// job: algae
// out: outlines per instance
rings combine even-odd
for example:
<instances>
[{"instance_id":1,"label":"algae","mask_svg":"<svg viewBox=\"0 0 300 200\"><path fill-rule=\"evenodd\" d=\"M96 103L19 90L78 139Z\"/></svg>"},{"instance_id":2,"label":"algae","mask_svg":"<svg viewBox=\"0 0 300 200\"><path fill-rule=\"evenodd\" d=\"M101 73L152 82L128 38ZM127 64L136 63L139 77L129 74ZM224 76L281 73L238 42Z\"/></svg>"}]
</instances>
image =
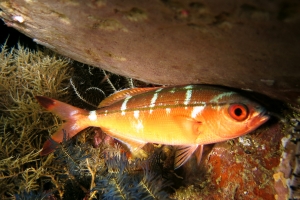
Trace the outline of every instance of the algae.
<instances>
[{"instance_id":1,"label":"algae","mask_svg":"<svg viewBox=\"0 0 300 200\"><path fill-rule=\"evenodd\" d=\"M33 97L37 95L45 96L60 100L87 109L95 109L101 100L111 93L134 84L142 84L126 78L111 74L97 68L82 65L44 49L30 50L20 45L16 48L8 49L4 43L0 56L0 152L0 199L142 199L168 199L171 182L162 176L162 173L166 174L159 155L150 156L148 160L134 159L128 159L122 148L116 142L112 145L107 143L95 144L98 129L89 127L76 137L68 140L68 133L65 133L65 138L53 154L43 157L39 155L42 145L57 128L61 124L61 120L42 108ZM161 151L157 147L154 151Z\"/></svg>"},{"instance_id":2,"label":"algae","mask_svg":"<svg viewBox=\"0 0 300 200\"><path fill-rule=\"evenodd\" d=\"M0 199L7 199L13 198L15 194L29 194L33 191L41 189L41 177L45 177L53 175L43 168L51 162L51 157L43 158L39 157L39 151L44 140L61 121L43 110L34 99L34 95L41 95L50 96L54 98L63 98L67 101L67 92L68 80L72 73L68 64L68 60L60 57L50 52L38 50L32 51L19 45L18 48L6 49L5 43L0 54L0 110L1 114L0 119L0 180Z\"/></svg>"}]
</instances>

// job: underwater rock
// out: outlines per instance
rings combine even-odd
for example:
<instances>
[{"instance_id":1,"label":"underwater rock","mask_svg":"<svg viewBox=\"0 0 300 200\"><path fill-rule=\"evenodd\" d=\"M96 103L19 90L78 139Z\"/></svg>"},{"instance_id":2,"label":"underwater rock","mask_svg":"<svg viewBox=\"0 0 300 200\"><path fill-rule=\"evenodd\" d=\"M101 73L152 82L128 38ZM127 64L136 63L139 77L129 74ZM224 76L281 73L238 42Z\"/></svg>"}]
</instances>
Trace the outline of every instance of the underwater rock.
<instances>
[{"instance_id":1,"label":"underwater rock","mask_svg":"<svg viewBox=\"0 0 300 200\"><path fill-rule=\"evenodd\" d=\"M184 0L179 1L169 0L155 1L150 4L143 1L106 1L102 0L94 1L44 1L0 0L0 16L7 25L16 29L32 38L35 42L80 62L99 67L114 73L148 82L159 84L188 84L195 83L222 85L256 91L281 100L295 104L299 104L300 88L299 82L300 72L298 65L299 61L300 35L300 5L297 0L279 1L260 1L250 2L232 0L228 2L206 0L199 2Z\"/></svg>"},{"instance_id":2,"label":"underwater rock","mask_svg":"<svg viewBox=\"0 0 300 200\"><path fill-rule=\"evenodd\" d=\"M202 161L200 170L195 170L194 165L188 165L184 167L185 173L189 173L189 177L192 177L193 187L182 188L176 191L175 199L185 199L182 197L189 197L186 199L270 199L287 199L288 193L287 183L283 182L284 186L282 186L285 190L278 191L277 180L273 177L280 172L278 168L281 162L280 158L283 149L280 140L288 133L282 132L282 125L269 122L261 128L252 133L246 135L230 141L216 144L208 149ZM283 198L278 198L279 196Z\"/></svg>"}]
</instances>

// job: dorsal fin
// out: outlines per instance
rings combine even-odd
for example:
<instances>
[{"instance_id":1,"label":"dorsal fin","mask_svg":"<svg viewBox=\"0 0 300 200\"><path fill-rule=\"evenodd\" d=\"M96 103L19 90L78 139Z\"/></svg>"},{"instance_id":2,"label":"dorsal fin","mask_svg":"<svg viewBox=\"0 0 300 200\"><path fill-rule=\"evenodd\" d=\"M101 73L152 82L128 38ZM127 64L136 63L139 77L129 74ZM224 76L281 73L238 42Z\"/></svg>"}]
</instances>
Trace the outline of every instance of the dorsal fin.
<instances>
[{"instance_id":1,"label":"dorsal fin","mask_svg":"<svg viewBox=\"0 0 300 200\"><path fill-rule=\"evenodd\" d=\"M117 92L111 95L105 99L99 104L98 108L104 107L108 106L129 96L133 96L139 94L153 90L155 90L159 88L160 87L149 87L147 88L135 88L125 89Z\"/></svg>"}]
</instances>

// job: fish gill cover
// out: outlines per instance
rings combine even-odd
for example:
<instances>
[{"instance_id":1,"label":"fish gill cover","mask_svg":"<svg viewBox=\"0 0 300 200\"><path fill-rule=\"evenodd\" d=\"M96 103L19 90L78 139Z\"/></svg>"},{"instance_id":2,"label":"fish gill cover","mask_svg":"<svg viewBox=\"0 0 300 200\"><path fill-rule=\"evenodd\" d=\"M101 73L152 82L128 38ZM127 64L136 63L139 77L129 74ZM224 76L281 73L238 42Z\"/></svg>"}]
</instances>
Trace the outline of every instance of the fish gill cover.
<instances>
[{"instance_id":1,"label":"fish gill cover","mask_svg":"<svg viewBox=\"0 0 300 200\"><path fill-rule=\"evenodd\" d=\"M52 155L41 157L39 153L43 144L62 123L58 118L42 108L34 98L35 95L47 96L88 110L95 109L104 98L115 91L134 86L150 86L143 83L108 73L99 69L80 64L43 49L33 51L19 45L17 49L9 49L4 46L0 54L0 108L1 112L0 121L0 199L169 199L218 199L223 198L234 199L275 199L276 195L280 194L286 198L288 194L286 181L290 179L288 172L283 175L277 170L285 145L281 143L282 138L288 138L289 143L295 145L299 139L299 114L289 115L283 123L278 123L273 120L253 133L225 142L206 146L200 168L196 164L196 159L192 159L178 170L173 171L174 151L173 146L146 145L145 149L152 155L144 159L132 159L126 148L120 143L105 134L98 128L88 128L73 139L67 141L68 135L66 131L64 141ZM291 183L290 195L297 196L298 183L293 179ZM286 162L294 161L294 153ZM291 167L296 173L298 168Z\"/></svg>"}]
</instances>

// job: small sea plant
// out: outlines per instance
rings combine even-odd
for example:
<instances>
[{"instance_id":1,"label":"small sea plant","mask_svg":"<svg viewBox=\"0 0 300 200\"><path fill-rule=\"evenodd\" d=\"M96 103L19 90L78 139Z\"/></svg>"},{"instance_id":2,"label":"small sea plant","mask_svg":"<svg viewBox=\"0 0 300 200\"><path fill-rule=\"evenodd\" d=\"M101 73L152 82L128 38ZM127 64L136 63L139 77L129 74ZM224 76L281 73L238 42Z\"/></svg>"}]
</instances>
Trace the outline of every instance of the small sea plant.
<instances>
[{"instance_id":1,"label":"small sea plant","mask_svg":"<svg viewBox=\"0 0 300 200\"><path fill-rule=\"evenodd\" d=\"M0 199L129 199L168 199L171 182L166 180L162 175L163 171L158 169L162 164L158 161L130 159L117 141L113 145L104 142L95 144L95 139L98 129L89 127L73 139L67 141L68 133L64 132L65 138L53 154L43 157L39 155L43 144L62 122L58 118L42 108L33 97L37 95L48 96L87 109L95 109L99 102L111 93L123 88L128 87L133 84L132 80L117 76L96 68L84 66L44 49L30 50L20 45L16 48L10 49L3 45L0 55L0 161Z\"/></svg>"},{"instance_id":2,"label":"small sea plant","mask_svg":"<svg viewBox=\"0 0 300 200\"><path fill-rule=\"evenodd\" d=\"M45 136L49 135L49 133L59 125L60 121L49 113L44 112L34 99L34 95L43 95L67 99L68 79L71 77L72 73L68 60L50 52L39 50L33 51L23 47L20 45L16 48L8 49L4 44L0 53L0 128L0 192L0 199L13 199L15 194L24 195L31 195L33 191L43 190L41 181L43 181L42 177L50 177L52 174L47 172L44 167L52 162L52 156L43 158L39 157L39 151Z\"/></svg>"}]
</instances>

